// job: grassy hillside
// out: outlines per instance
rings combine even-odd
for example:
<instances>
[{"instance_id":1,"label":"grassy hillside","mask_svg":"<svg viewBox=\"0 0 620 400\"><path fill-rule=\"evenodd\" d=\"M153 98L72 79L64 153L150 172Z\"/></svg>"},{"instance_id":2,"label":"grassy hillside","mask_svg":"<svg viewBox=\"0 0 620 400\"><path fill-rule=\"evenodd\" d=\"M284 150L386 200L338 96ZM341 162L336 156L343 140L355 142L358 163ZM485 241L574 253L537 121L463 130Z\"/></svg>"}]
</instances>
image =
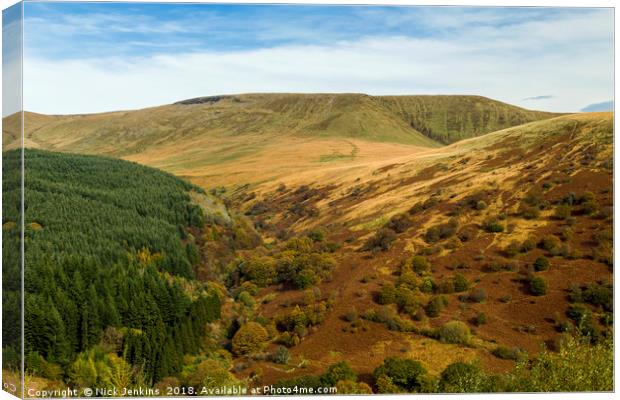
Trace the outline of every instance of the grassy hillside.
<instances>
[{"instance_id":1,"label":"grassy hillside","mask_svg":"<svg viewBox=\"0 0 620 400\"><path fill-rule=\"evenodd\" d=\"M560 115L551 113L523 109L515 106L479 96L382 96L377 99L382 105L402 118L414 129L434 140L444 144L448 144L464 139L482 135L498 130Z\"/></svg>"},{"instance_id":2,"label":"grassy hillside","mask_svg":"<svg viewBox=\"0 0 620 400\"><path fill-rule=\"evenodd\" d=\"M51 116L29 113L25 116L25 142L28 147L57 151L105 155L122 158L158 168L187 178L204 187L272 182L295 173L323 168L337 168L417 153L439 147L443 144L539 119L550 118L553 114L529 111L480 97L468 96L417 96L375 97L362 94L243 94L192 99L174 104L140 110L86 115ZM4 148L16 148L18 136L6 134Z\"/></svg>"},{"instance_id":3,"label":"grassy hillside","mask_svg":"<svg viewBox=\"0 0 620 400\"><path fill-rule=\"evenodd\" d=\"M53 380L68 376L80 385L101 384L86 377L89 362L106 362L122 356L124 361L141 368L140 379L150 383L180 371L184 354L198 352L205 323L219 318L220 308L218 295L205 284L193 283L193 267L201 260L190 230L200 228L204 222L202 209L193 203L190 194L203 191L164 172L124 161L92 156L67 154L27 149L24 156L26 165L25 188L25 343L26 365L29 372ZM8 207L3 210L3 253L18 245L18 209ZM3 196L9 199L19 196L19 173L4 176ZM3 165L10 171L19 161L20 151L3 152ZM19 295L4 292L8 299Z\"/></svg>"},{"instance_id":4,"label":"grassy hillside","mask_svg":"<svg viewBox=\"0 0 620 400\"><path fill-rule=\"evenodd\" d=\"M258 362L247 372L263 369L265 381L288 385L325 382L331 368L351 369L350 379L373 385L378 392L449 390L434 386L394 386L383 375L391 362L397 371L415 360L431 383L444 379L443 372L453 370L477 371L473 363L489 373L507 373L519 362L522 368L501 378L485 390L497 391L561 389L587 390L590 386L609 391L612 386L610 351L613 266L613 118L609 112L563 116L516 126L442 147L381 159L296 172L276 182L230 193L231 207L245 210L270 247L247 254L234 272L242 277L230 281L232 292L258 285L253 313L275 321L281 336L277 343L287 344L292 366L300 360L308 360L308 367L292 376L275 368L268 362ZM282 261L298 248L331 249L334 261L328 277L315 281L312 292L284 290L279 286ZM559 359L554 355L539 354L542 345L582 359L571 373L557 366L543 373L541 363ZM561 349L568 335L578 333L585 342L596 343L605 355L598 361L589 345ZM606 371L589 375L591 362ZM369 390L348 382L347 391ZM578 384L569 380L572 373L584 377ZM309 241L300 243L298 236L306 235ZM393 357L409 359L405 362L391 361ZM269 275L255 273L275 268Z\"/></svg>"},{"instance_id":5,"label":"grassy hillside","mask_svg":"<svg viewBox=\"0 0 620 400\"><path fill-rule=\"evenodd\" d=\"M103 359L104 370L122 356L135 367L145 360L147 385L199 386L214 383L311 387L337 386L340 393L612 390L613 258L613 119L610 113L568 115L526 123L441 146L421 146L343 135L325 137L300 121L317 121L316 115L326 110L323 96L251 95L197 99L156 109L80 117L38 117L36 136L45 130L44 118L52 125L71 118L78 135L58 135L56 145L108 152L131 150L127 158L166 169L210 189L206 198L196 188L160 171L106 158L27 150L26 165L32 158L31 196L47 206L27 212L27 246L61 255L59 259L39 257L27 306L29 327L61 326L60 330L27 329L30 346L28 364L37 376L91 387L90 361ZM195 311L195 290L214 302L210 290L183 273L184 253L197 277L219 279L227 296L220 324L209 324L213 302ZM357 118L340 117L326 124L323 133L363 120L379 100L366 96L344 95L333 102ZM119 150L102 138L123 117L127 128L113 131L128 147ZM218 210L202 224L194 204ZM281 125L268 133L257 128L277 117ZM220 128L199 135L194 126L199 122ZM85 240L84 232L105 242L106 247ZM97 136L82 135L96 119ZM5 234L14 232L15 220L4 221ZM17 183L13 177L6 188L9 197ZM173 247L161 250L159 236ZM45 246L35 246L36 239L48 237ZM86 212L68 223L76 209ZM6 161L16 162L15 152L8 152ZM140 119L149 129L134 130ZM53 378L59 366L66 376ZM227 119L234 115L241 130ZM90 148L92 138L102 148ZM200 267L195 266L197 247ZM542 343L551 350L541 353Z\"/></svg>"},{"instance_id":6,"label":"grassy hillside","mask_svg":"<svg viewBox=\"0 0 620 400\"><path fill-rule=\"evenodd\" d=\"M244 94L227 96L215 96L186 100L170 105L133 111L86 115L48 116L26 113L25 135L32 146L58 150L107 154L121 156L142 152L147 148L168 143L195 139L205 135L226 138L230 136L260 134L266 140L284 136L361 139L378 142L388 142L431 147L478 135L540 119L549 118L556 114L526 110L479 96L389 96L375 97L362 94Z\"/></svg>"}]
</instances>

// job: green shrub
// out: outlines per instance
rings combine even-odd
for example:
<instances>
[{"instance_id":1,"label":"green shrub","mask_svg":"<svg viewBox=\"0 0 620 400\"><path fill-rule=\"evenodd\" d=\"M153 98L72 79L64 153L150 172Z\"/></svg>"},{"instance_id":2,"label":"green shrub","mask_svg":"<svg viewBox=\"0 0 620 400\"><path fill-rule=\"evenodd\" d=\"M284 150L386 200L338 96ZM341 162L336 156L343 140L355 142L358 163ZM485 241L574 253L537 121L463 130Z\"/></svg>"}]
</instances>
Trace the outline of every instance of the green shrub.
<instances>
[{"instance_id":1,"label":"green shrub","mask_svg":"<svg viewBox=\"0 0 620 400\"><path fill-rule=\"evenodd\" d=\"M492 352L492 354L501 359L516 360L514 361L527 359L527 353L523 350L517 347L510 348L502 346L497 346Z\"/></svg>"},{"instance_id":2,"label":"green shrub","mask_svg":"<svg viewBox=\"0 0 620 400\"><path fill-rule=\"evenodd\" d=\"M422 275L430 270L430 264L427 259L423 256L416 255L405 260L403 265L403 269L410 269L419 275Z\"/></svg>"},{"instance_id":3,"label":"green shrub","mask_svg":"<svg viewBox=\"0 0 620 400\"><path fill-rule=\"evenodd\" d=\"M381 393L418 392L422 390L425 384L427 377L427 372L420 362L410 359L398 358L394 357L390 357L385 359L383 363L373 371L373 376Z\"/></svg>"},{"instance_id":4,"label":"green shrub","mask_svg":"<svg viewBox=\"0 0 620 400\"><path fill-rule=\"evenodd\" d=\"M410 218L405 214L395 214L386 225L386 227L398 233L403 233L412 226L412 222Z\"/></svg>"},{"instance_id":5,"label":"green shrub","mask_svg":"<svg viewBox=\"0 0 620 400\"><path fill-rule=\"evenodd\" d=\"M379 304L385 305L392 304L396 303L397 299L397 293L396 289L393 284L387 283L382 286L378 296L378 300Z\"/></svg>"},{"instance_id":6,"label":"green shrub","mask_svg":"<svg viewBox=\"0 0 620 400\"><path fill-rule=\"evenodd\" d=\"M538 257L533 264L534 266L535 271L544 271L548 270L550 265L549 261L546 257L542 256L544 257Z\"/></svg>"},{"instance_id":7,"label":"green shrub","mask_svg":"<svg viewBox=\"0 0 620 400\"><path fill-rule=\"evenodd\" d=\"M514 240L510 242L510 244L504 249L504 253L507 257L511 258L514 257L521 252L522 246L515 240Z\"/></svg>"},{"instance_id":8,"label":"green shrub","mask_svg":"<svg viewBox=\"0 0 620 400\"><path fill-rule=\"evenodd\" d=\"M594 306L598 306L609 312L613 311L613 285L610 283L590 283L582 292L582 297L585 302L590 304Z\"/></svg>"},{"instance_id":9,"label":"green shrub","mask_svg":"<svg viewBox=\"0 0 620 400\"><path fill-rule=\"evenodd\" d=\"M485 313L480 313L475 317L474 322L477 326L480 326L486 323L487 321L487 317Z\"/></svg>"},{"instance_id":10,"label":"green shrub","mask_svg":"<svg viewBox=\"0 0 620 400\"><path fill-rule=\"evenodd\" d=\"M564 220L570 216L571 216L571 208L569 205L565 204L560 204L562 205L559 205L555 208L554 217L555 218L560 220Z\"/></svg>"},{"instance_id":11,"label":"green shrub","mask_svg":"<svg viewBox=\"0 0 620 400\"><path fill-rule=\"evenodd\" d=\"M413 290L419 287L422 281L417 276L413 271L406 270L401 273L398 279L398 285L407 287Z\"/></svg>"},{"instance_id":12,"label":"green shrub","mask_svg":"<svg viewBox=\"0 0 620 400\"><path fill-rule=\"evenodd\" d=\"M581 304L577 304L571 306L567 312L567 316L578 324L590 317L590 312L586 306Z\"/></svg>"},{"instance_id":13,"label":"green shrub","mask_svg":"<svg viewBox=\"0 0 620 400\"><path fill-rule=\"evenodd\" d=\"M468 296L468 299L473 302L479 303L484 302L487 298L487 294L485 290L481 288L473 288L475 289L471 290Z\"/></svg>"},{"instance_id":14,"label":"green shrub","mask_svg":"<svg viewBox=\"0 0 620 400\"><path fill-rule=\"evenodd\" d=\"M328 254L314 251L301 246L298 250L290 249L282 252L278 255L276 267L277 276L275 281L287 284L299 289L305 289L329 277L336 263L332 256Z\"/></svg>"},{"instance_id":15,"label":"green shrub","mask_svg":"<svg viewBox=\"0 0 620 400\"><path fill-rule=\"evenodd\" d=\"M500 233L504 231L505 230L505 226L501 223L497 217L487 217L483 222L482 227L484 230L490 233Z\"/></svg>"},{"instance_id":16,"label":"green shrub","mask_svg":"<svg viewBox=\"0 0 620 400\"><path fill-rule=\"evenodd\" d=\"M445 279L441 281L440 281L437 286L437 291L440 293L446 294L450 294L455 292L455 288L454 281L451 279Z\"/></svg>"},{"instance_id":17,"label":"green shrub","mask_svg":"<svg viewBox=\"0 0 620 400\"><path fill-rule=\"evenodd\" d=\"M424 277L419 287L419 290L423 293L431 293L434 291L435 285L431 277Z\"/></svg>"},{"instance_id":18,"label":"green shrub","mask_svg":"<svg viewBox=\"0 0 620 400\"><path fill-rule=\"evenodd\" d=\"M481 211L481 210L485 210L488 207L486 203L482 200L481 200L476 203L475 209Z\"/></svg>"},{"instance_id":19,"label":"green shrub","mask_svg":"<svg viewBox=\"0 0 620 400\"><path fill-rule=\"evenodd\" d=\"M346 312L344 316L347 321L350 322L354 322L358 320L359 318L359 314L356 308L353 306Z\"/></svg>"},{"instance_id":20,"label":"green shrub","mask_svg":"<svg viewBox=\"0 0 620 400\"><path fill-rule=\"evenodd\" d=\"M323 242L326 238L328 233L327 229L326 229L322 227L317 227L310 231L307 235L309 238L315 242Z\"/></svg>"},{"instance_id":21,"label":"green shrub","mask_svg":"<svg viewBox=\"0 0 620 400\"><path fill-rule=\"evenodd\" d=\"M547 284L545 280L541 277L535 276L537 277L532 277L530 280L530 290L532 294L536 296L540 296L546 294L547 292Z\"/></svg>"},{"instance_id":22,"label":"green shrub","mask_svg":"<svg viewBox=\"0 0 620 400\"><path fill-rule=\"evenodd\" d=\"M255 304L255 302L252 296L246 291L241 291L237 297L237 301L238 301L243 304L247 307L252 308Z\"/></svg>"},{"instance_id":23,"label":"green shrub","mask_svg":"<svg viewBox=\"0 0 620 400\"><path fill-rule=\"evenodd\" d=\"M477 365L461 362L457 362L447 366L441 374L438 386L438 391L442 393L479 393L485 391L485 383L488 379Z\"/></svg>"},{"instance_id":24,"label":"green shrub","mask_svg":"<svg viewBox=\"0 0 620 400\"><path fill-rule=\"evenodd\" d=\"M262 349L268 339L268 334L264 327L255 322L249 322L241 326L241 327L235 334L232 341L232 349L235 354L240 355L253 353Z\"/></svg>"},{"instance_id":25,"label":"green shrub","mask_svg":"<svg viewBox=\"0 0 620 400\"><path fill-rule=\"evenodd\" d=\"M525 219L531 220L534 219L538 218L540 215L540 211L539 207L535 206L526 206L522 205L519 210L519 214Z\"/></svg>"},{"instance_id":26,"label":"green shrub","mask_svg":"<svg viewBox=\"0 0 620 400\"><path fill-rule=\"evenodd\" d=\"M272 360L276 363L285 365L289 363L290 358L290 354L287 348L283 346L278 346L278 347L272 356Z\"/></svg>"},{"instance_id":27,"label":"green shrub","mask_svg":"<svg viewBox=\"0 0 620 400\"><path fill-rule=\"evenodd\" d=\"M537 243L537 239L531 237L525 240L524 240L521 246L521 250L519 250L523 253L526 253L532 250L536 247Z\"/></svg>"},{"instance_id":28,"label":"green shrub","mask_svg":"<svg viewBox=\"0 0 620 400\"><path fill-rule=\"evenodd\" d=\"M461 274L456 274L453 279L454 283L454 291L457 292L463 292L469 289L469 281Z\"/></svg>"},{"instance_id":29,"label":"green shrub","mask_svg":"<svg viewBox=\"0 0 620 400\"><path fill-rule=\"evenodd\" d=\"M556 251L561 245L560 239L554 235L545 235L540 241L538 246L547 251L552 252Z\"/></svg>"},{"instance_id":30,"label":"green shrub","mask_svg":"<svg viewBox=\"0 0 620 400\"><path fill-rule=\"evenodd\" d=\"M274 385L275 388L286 388L294 390L297 388L312 389L315 393L318 389L323 387L320 377L311 375L304 376L288 379L282 379L277 381ZM295 393L294 391L291 393Z\"/></svg>"},{"instance_id":31,"label":"green shrub","mask_svg":"<svg viewBox=\"0 0 620 400\"><path fill-rule=\"evenodd\" d=\"M395 231L391 229L387 228L382 228L373 236L367 240L363 247L363 250L378 251L388 251L391 247L397 236Z\"/></svg>"},{"instance_id":32,"label":"green shrub","mask_svg":"<svg viewBox=\"0 0 620 400\"><path fill-rule=\"evenodd\" d=\"M471 338L471 333L469 327L464 323L460 321L451 321L441 326L437 331L437 336L440 341L445 343L460 344L468 344Z\"/></svg>"},{"instance_id":33,"label":"green shrub","mask_svg":"<svg viewBox=\"0 0 620 400\"><path fill-rule=\"evenodd\" d=\"M582 209L582 212L587 215L591 215L595 214L598 210L599 208L597 202L594 200L588 200L581 205Z\"/></svg>"},{"instance_id":34,"label":"green shrub","mask_svg":"<svg viewBox=\"0 0 620 400\"><path fill-rule=\"evenodd\" d=\"M446 296L436 296L431 299L427 304L425 308L426 315L431 318L438 317L440 313L444 310L448 302Z\"/></svg>"},{"instance_id":35,"label":"green shrub","mask_svg":"<svg viewBox=\"0 0 620 400\"><path fill-rule=\"evenodd\" d=\"M353 382L357 381L357 375L346 361L343 361L336 363L329 366L325 373L322 374L320 378L323 385L329 387L337 386L336 385L337 382L346 380L353 381Z\"/></svg>"}]
</instances>

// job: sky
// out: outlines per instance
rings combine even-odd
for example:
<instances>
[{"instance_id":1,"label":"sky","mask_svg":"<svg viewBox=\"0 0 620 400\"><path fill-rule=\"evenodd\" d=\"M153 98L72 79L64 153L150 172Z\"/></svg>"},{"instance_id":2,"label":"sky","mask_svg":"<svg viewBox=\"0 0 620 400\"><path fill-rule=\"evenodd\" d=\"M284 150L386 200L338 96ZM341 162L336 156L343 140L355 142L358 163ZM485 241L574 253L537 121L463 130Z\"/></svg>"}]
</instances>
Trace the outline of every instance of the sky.
<instances>
[{"instance_id":1,"label":"sky","mask_svg":"<svg viewBox=\"0 0 620 400\"><path fill-rule=\"evenodd\" d=\"M2 79L3 88L2 93L2 115L4 116L12 114L17 111L21 110L22 101L21 92L21 43L22 21L21 6L17 5L3 10L2 15L2 60L3 64Z\"/></svg>"},{"instance_id":2,"label":"sky","mask_svg":"<svg viewBox=\"0 0 620 400\"><path fill-rule=\"evenodd\" d=\"M246 5L101 3L24 3L24 106L25 110L51 114L88 113L149 107L200 96L255 92L349 92L373 94L476 94L533 109L570 112L613 100L613 13L612 9L576 8L521 8Z\"/></svg>"}]
</instances>

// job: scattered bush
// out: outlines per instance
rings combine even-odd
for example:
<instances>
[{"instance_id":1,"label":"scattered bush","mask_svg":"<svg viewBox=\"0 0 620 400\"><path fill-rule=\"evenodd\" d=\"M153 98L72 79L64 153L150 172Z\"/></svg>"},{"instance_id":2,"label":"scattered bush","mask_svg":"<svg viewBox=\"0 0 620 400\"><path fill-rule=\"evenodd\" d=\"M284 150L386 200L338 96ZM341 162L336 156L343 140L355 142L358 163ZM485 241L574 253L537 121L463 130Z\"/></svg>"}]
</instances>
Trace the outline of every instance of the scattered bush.
<instances>
[{"instance_id":1,"label":"scattered bush","mask_svg":"<svg viewBox=\"0 0 620 400\"><path fill-rule=\"evenodd\" d=\"M289 363L290 358L290 354L287 348L283 346L278 346L278 347L272 356L272 360L276 363L285 365Z\"/></svg>"},{"instance_id":2,"label":"scattered bush","mask_svg":"<svg viewBox=\"0 0 620 400\"><path fill-rule=\"evenodd\" d=\"M397 293L396 289L393 284L387 283L382 286L377 299L380 304L385 305L392 304L396 303L397 297Z\"/></svg>"},{"instance_id":3,"label":"scattered bush","mask_svg":"<svg viewBox=\"0 0 620 400\"><path fill-rule=\"evenodd\" d=\"M374 370L373 375L380 393L418 392L424 388L427 377L427 372L420 362L410 359L398 358L394 357L390 357L385 359L379 367Z\"/></svg>"},{"instance_id":4,"label":"scattered bush","mask_svg":"<svg viewBox=\"0 0 620 400\"><path fill-rule=\"evenodd\" d=\"M567 242L572 240L574 236L574 234L573 230L569 227L566 227L562 230L561 235L561 240L565 242Z\"/></svg>"},{"instance_id":5,"label":"scattered bush","mask_svg":"<svg viewBox=\"0 0 620 400\"><path fill-rule=\"evenodd\" d=\"M264 327L255 322L249 322L241 326L234 336L232 342L232 349L234 353L238 355L249 354L261 350L268 339L268 334Z\"/></svg>"},{"instance_id":6,"label":"scattered bush","mask_svg":"<svg viewBox=\"0 0 620 400\"><path fill-rule=\"evenodd\" d=\"M429 228L425 234L424 238L427 243L432 243L449 238L455 235L456 231L458 227L458 220L452 217L448 222L440 224L436 226Z\"/></svg>"},{"instance_id":7,"label":"scattered bush","mask_svg":"<svg viewBox=\"0 0 620 400\"><path fill-rule=\"evenodd\" d=\"M516 347L510 348L502 346L499 346L493 350L492 354L499 358L518 361L527 359L527 353L520 348Z\"/></svg>"},{"instance_id":8,"label":"scattered bush","mask_svg":"<svg viewBox=\"0 0 620 400\"><path fill-rule=\"evenodd\" d=\"M430 269L430 264L427 259L423 256L414 256L409 258L405 260L401 269L405 270L409 269L416 273L416 274L421 275L429 271Z\"/></svg>"},{"instance_id":9,"label":"scattered bush","mask_svg":"<svg viewBox=\"0 0 620 400\"><path fill-rule=\"evenodd\" d=\"M486 323L487 321L487 317L485 313L480 313L475 317L474 322L477 325L475 326L480 326Z\"/></svg>"},{"instance_id":10,"label":"scattered bush","mask_svg":"<svg viewBox=\"0 0 620 400\"><path fill-rule=\"evenodd\" d=\"M537 258L534 263L534 268L536 272L544 271L548 270L550 265L549 261L546 257L542 256Z\"/></svg>"},{"instance_id":11,"label":"scattered bush","mask_svg":"<svg viewBox=\"0 0 620 400\"><path fill-rule=\"evenodd\" d=\"M464 323L460 321L450 321L438 329L436 333L437 336L440 341L445 343L460 344L468 344L471 338L471 333L469 327Z\"/></svg>"},{"instance_id":12,"label":"scattered bush","mask_svg":"<svg viewBox=\"0 0 620 400\"><path fill-rule=\"evenodd\" d=\"M538 296L539 296L543 295L547 293L547 284L545 280L541 277L535 276L530 279L529 283L530 287L530 291L533 295Z\"/></svg>"},{"instance_id":13,"label":"scattered bush","mask_svg":"<svg viewBox=\"0 0 620 400\"><path fill-rule=\"evenodd\" d=\"M500 233L504 231L505 230L505 226L501 223L497 217L487 217L483 222L482 227L484 230L490 233Z\"/></svg>"},{"instance_id":14,"label":"scattered bush","mask_svg":"<svg viewBox=\"0 0 620 400\"><path fill-rule=\"evenodd\" d=\"M456 274L453 279L454 283L454 291L457 292L463 292L469 289L469 282L464 276L460 274Z\"/></svg>"},{"instance_id":15,"label":"scattered bush","mask_svg":"<svg viewBox=\"0 0 620 400\"><path fill-rule=\"evenodd\" d=\"M409 214L413 215L425 210L429 209L433 207L439 203L439 199L435 196L433 196L426 200L422 203L417 203L410 208L409 213Z\"/></svg>"},{"instance_id":16,"label":"scattered bush","mask_svg":"<svg viewBox=\"0 0 620 400\"><path fill-rule=\"evenodd\" d=\"M447 366L441 374L438 386L438 391L444 393L478 393L486 391L485 388L485 383L488 379L477 365L461 362L457 362Z\"/></svg>"},{"instance_id":17,"label":"scattered bush","mask_svg":"<svg viewBox=\"0 0 620 400\"><path fill-rule=\"evenodd\" d=\"M322 227L318 227L310 231L307 235L312 241L317 242L323 242L326 238L328 233L326 229Z\"/></svg>"},{"instance_id":18,"label":"scattered bush","mask_svg":"<svg viewBox=\"0 0 620 400\"><path fill-rule=\"evenodd\" d=\"M444 310L448 303L447 297L443 296L436 296L431 299L427 304L425 308L426 315L431 318L438 317L440 313Z\"/></svg>"},{"instance_id":19,"label":"scattered bush","mask_svg":"<svg viewBox=\"0 0 620 400\"><path fill-rule=\"evenodd\" d=\"M555 208L554 217L556 219L560 220L564 220L570 216L571 216L571 208L569 205L565 204L560 204Z\"/></svg>"},{"instance_id":20,"label":"scattered bush","mask_svg":"<svg viewBox=\"0 0 620 400\"><path fill-rule=\"evenodd\" d=\"M481 288L473 288L475 289L471 290L468 296L468 299L473 302L479 303L484 302L487 298L487 294L485 290Z\"/></svg>"},{"instance_id":21,"label":"scattered bush","mask_svg":"<svg viewBox=\"0 0 620 400\"><path fill-rule=\"evenodd\" d=\"M519 209L518 213L524 218L529 220L538 218L540 215L540 210L538 207L530 206L524 206L522 205Z\"/></svg>"},{"instance_id":22,"label":"scattered bush","mask_svg":"<svg viewBox=\"0 0 620 400\"><path fill-rule=\"evenodd\" d=\"M391 247L397 236L395 231L391 229L387 228L382 228L373 236L367 240L363 247L363 250L378 251L388 251Z\"/></svg>"},{"instance_id":23,"label":"scattered bush","mask_svg":"<svg viewBox=\"0 0 620 400\"><path fill-rule=\"evenodd\" d=\"M356 308L354 307L353 306L350 310L345 313L345 319L349 322L354 322L358 320L359 316L359 315Z\"/></svg>"},{"instance_id":24,"label":"scattered bush","mask_svg":"<svg viewBox=\"0 0 620 400\"><path fill-rule=\"evenodd\" d=\"M561 244L559 238L554 235L545 235L540 241L538 246L547 251L552 252L556 251L560 248Z\"/></svg>"},{"instance_id":25,"label":"scattered bush","mask_svg":"<svg viewBox=\"0 0 620 400\"><path fill-rule=\"evenodd\" d=\"M613 285L610 283L592 283L582 288L578 286L573 287L570 296L569 295L571 302L584 302L592 305L596 307L600 307L607 312L613 312Z\"/></svg>"},{"instance_id":26,"label":"scattered bush","mask_svg":"<svg viewBox=\"0 0 620 400\"><path fill-rule=\"evenodd\" d=\"M412 226L412 222L410 218L405 214L395 214L386 225L386 227L398 233L403 233Z\"/></svg>"},{"instance_id":27,"label":"scattered bush","mask_svg":"<svg viewBox=\"0 0 620 400\"><path fill-rule=\"evenodd\" d=\"M288 250L279 254L276 265L277 276L275 281L282 283L289 284L299 289L305 289L331 276L331 272L335 265L334 259L328 254L315 251L311 248L308 248L309 244L303 241L298 241L291 243L294 239L287 243Z\"/></svg>"},{"instance_id":28,"label":"scattered bush","mask_svg":"<svg viewBox=\"0 0 620 400\"><path fill-rule=\"evenodd\" d=\"M586 215L593 215L597 212L599 208L597 202L594 200L588 200L581 205L582 212Z\"/></svg>"},{"instance_id":29,"label":"scattered bush","mask_svg":"<svg viewBox=\"0 0 620 400\"><path fill-rule=\"evenodd\" d=\"M321 383L325 386L330 387L336 386L339 381L357 381L357 374L352 370L350 366L346 361L342 361L331 365L328 367L327 371L320 376Z\"/></svg>"},{"instance_id":30,"label":"scattered bush","mask_svg":"<svg viewBox=\"0 0 620 400\"><path fill-rule=\"evenodd\" d=\"M521 250L519 250L523 253L526 253L532 250L536 247L537 243L536 239L532 237L528 238L529 239L524 240L521 246Z\"/></svg>"},{"instance_id":31,"label":"scattered bush","mask_svg":"<svg viewBox=\"0 0 620 400\"><path fill-rule=\"evenodd\" d=\"M515 240L514 240L504 249L504 253L507 257L511 258L514 257L521 252L522 246Z\"/></svg>"},{"instance_id":32,"label":"scattered bush","mask_svg":"<svg viewBox=\"0 0 620 400\"><path fill-rule=\"evenodd\" d=\"M478 234L478 230L477 226L473 225L468 225L460 230L457 235L457 236L462 242L466 242L472 240L476 238Z\"/></svg>"}]
</instances>

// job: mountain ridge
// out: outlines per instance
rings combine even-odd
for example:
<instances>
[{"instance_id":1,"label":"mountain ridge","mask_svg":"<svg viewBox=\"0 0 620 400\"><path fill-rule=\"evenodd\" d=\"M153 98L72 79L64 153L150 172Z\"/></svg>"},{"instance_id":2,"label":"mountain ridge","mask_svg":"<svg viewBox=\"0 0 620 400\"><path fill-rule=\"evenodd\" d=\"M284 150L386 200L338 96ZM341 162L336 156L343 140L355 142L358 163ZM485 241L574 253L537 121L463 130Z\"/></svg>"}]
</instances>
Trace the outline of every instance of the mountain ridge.
<instances>
[{"instance_id":1,"label":"mountain ridge","mask_svg":"<svg viewBox=\"0 0 620 400\"><path fill-rule=\"evenodd\" d=\"M555 117L564 114L528 110L480 96L462 95L425 95L375 96L354 93L322 94L276 93L250 93L246 94L208 96L184 100L171 104L130 111L117 111L93 114L63 115L48 115L25 112L25 140L29 146L64 151L92 152L96 148L104 148L95 152L118 156L139 153L145 146L158 145L172 138L201 135L232 136L247 134L278 135L286 134L302 137L329 137L362 139L377 142L390 142L430 147L437 147L471 137L533 121ZM16 148L16 138L10 137L3 147ZM4 119L5 123L17 117L9 116Z\"/></svg>"}]
</instances>

